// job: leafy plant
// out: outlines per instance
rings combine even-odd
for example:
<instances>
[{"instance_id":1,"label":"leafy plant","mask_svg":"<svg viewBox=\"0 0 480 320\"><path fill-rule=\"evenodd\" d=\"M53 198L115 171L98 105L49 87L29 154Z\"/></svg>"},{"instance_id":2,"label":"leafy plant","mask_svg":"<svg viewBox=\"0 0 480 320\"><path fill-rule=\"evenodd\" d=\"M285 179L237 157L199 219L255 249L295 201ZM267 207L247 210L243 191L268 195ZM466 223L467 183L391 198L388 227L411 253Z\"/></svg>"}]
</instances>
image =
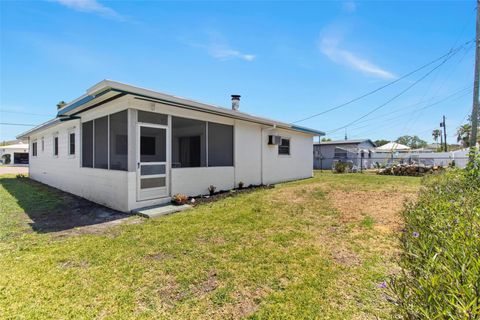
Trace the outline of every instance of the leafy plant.
<instances>
[{"instance_id":1,"label":"leafy plant","mask_svg":"<svg viewBox=\"0 0 480 320\"><path fill-rule=\"evenodd\" d=\"M176 194L174 195L173 195L171 200L173 204L180 205L186 204L188 200L188 196L184 194Z\"/></svg>"},{"instance_id":2,"label":"leafy plant","mask_svg":"<svg viewBox=\"0 0 480 320\"><path fill-rule=\"evenodd\" d=\"M214 185L210 185L208 188L208 189L210 196L214 195L216 188Z\"/></svg>"},{"instance_id":3,"label":"leafy plant","mask_svg":"<svg viewBox=\"0 0 480 320\"><path fill-rule=\"evenodd\" d=\"M440 175L432 175L425 178L417 203L408 205L403 213L406 224L405 230L401 238L403 250L400 262L403 272L393 278L390 287L393 296L396 301L397 313L406 319L480 319L480 313L480 158L477 154L476 160L470 163L466 170L454 169Z\"/></svg>"},{"instance_id":4,"label":"leafy plant","mask_svg":"<svg viewBox=\"0 0 480 320\"><path fill-rule=\"evenodd\" d=\"M239 189L243 189L244 185L244 182L242 181L241 180L238 184Z\"/></svg>"},{"instance_id":5,"label":"leafy plant","mask_svg":"<svg viewBox=\"0 0 480 320\"><path fill-rule=\"evenodd\" d=\"M26 175L24 174L17 174L16 177L18 179L22 179L26 178Z\"/></svg>"},{"instance_id":6,"label":"leafy plant","mask_svg":"<svg viewBox=\"0 0 480 320\"><path fill-rule=\"evenodd\" d=\"M10 164L11 162L11 155L9 154L5 154L2 156L4 164Z\"/></svg>"},{"instance_id":7,"label":"leafy plant","mask_svg":"<svg viewBox=\"0 0 480 320\"><path fill-rule=\"evenodd\" d=\"M346 173L350 167L349 163L345 162L338 161L334 163L333 171L336 173Z\"/></svg>"}]
</instances>

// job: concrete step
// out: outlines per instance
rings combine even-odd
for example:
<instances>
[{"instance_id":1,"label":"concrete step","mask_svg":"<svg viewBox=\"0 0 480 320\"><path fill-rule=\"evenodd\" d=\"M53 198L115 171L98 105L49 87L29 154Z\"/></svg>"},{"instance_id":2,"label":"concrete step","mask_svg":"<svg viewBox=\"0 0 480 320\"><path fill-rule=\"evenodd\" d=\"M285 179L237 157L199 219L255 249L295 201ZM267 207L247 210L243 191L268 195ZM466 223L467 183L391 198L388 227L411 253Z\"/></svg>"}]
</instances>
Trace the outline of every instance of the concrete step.
<instances>
[{"instance_id":1,"label":"concrete step","mask_svg":"<svg viewBox=\"0 0 480 320\"><path fill-rule=\"evenodd\" d=\"M188 204L182 205L162 204L162 205L153 206L136 209L132 211L133 213L146 218L156 218L165 215L183 211L193 208L189 205Z\"/></svg>"}]
</instances>

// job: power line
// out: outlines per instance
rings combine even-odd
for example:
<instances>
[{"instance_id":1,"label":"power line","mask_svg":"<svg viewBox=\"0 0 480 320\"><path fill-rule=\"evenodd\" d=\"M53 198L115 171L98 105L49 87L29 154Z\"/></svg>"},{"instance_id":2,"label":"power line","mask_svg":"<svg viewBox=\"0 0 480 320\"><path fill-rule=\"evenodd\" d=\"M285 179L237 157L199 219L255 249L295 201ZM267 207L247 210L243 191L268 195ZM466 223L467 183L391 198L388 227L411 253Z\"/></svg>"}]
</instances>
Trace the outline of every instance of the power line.
<instances>
[{"instance_id":1,"label":"power line","mask_svg":"<svg viewBox=\"0 0 480 320\"><path fill-rule=\"evenodd\" d=\"M0 122L0 125L4 125L17 126L31 126L33 127L38 125L35 124L28 124L14 123L10 123Z\"/></svg>"},{"instance_id":2,"label":"power line","mask_svg":"<svg viewBox=\"0 0 480 320\"><path fill-rule=\"evenodd\" d=\"M458 47L454 49L450 49L447 53L433 60L410 72L404 75L397 79L377 88L358 97L336 106L330 108L321 112L307 117L296 121L292 122L292 124L302 122L324 114L335 110L360 100L377 92L392 85L429 66L443 59L444 58L457 53L461 49L467 45L473 42L475 40L471 40Z\"/></svg>"},{"instance_id":3,"label":"power line","mask_svg":"<svg viewBox=\"0 0 480 320\"><path fill-rule=\"evenodd\" d=\"M5 113L20 114L29 115L51 117L53 116L50 114L45 114L33 113L17 111L9 110L0 109L0 113Z\"/></svg>"},{"instance_id":4,"label":"power line","mask_svg":"<svg viewBox=\"0 0 480 320\"><path fill-rule=\"evenodd\" d=\"M364 118L380 109L384 107L405 93L413 87L419 83L447 62L453 55L451 55L448 57L443 61L428 72L405 89L388 100L384 103L365 114L344 126L328 131L327 134L332 133L337 131L348 127Z\"/></svg>"}]
</instances>

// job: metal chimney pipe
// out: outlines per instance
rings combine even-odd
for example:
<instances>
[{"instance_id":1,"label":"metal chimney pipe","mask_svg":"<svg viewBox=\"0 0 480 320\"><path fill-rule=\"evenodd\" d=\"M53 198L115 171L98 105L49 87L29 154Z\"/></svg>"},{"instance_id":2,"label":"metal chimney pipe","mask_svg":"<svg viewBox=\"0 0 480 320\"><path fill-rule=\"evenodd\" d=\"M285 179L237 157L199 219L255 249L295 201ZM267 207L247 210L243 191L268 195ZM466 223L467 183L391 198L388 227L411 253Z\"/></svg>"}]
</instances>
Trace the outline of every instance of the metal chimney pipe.
<instances>
[{"instance_id":1,"label":"metal chimney pipe","mask_svg":"<svg viewBox=\"0 0 480 320\"><path fill-rule=\"evenodd\" d=\"M237 111L239 109L240 99L241 96L239 95L231 95L232 105L232 110Z\"/></svg>"}]
</instances>

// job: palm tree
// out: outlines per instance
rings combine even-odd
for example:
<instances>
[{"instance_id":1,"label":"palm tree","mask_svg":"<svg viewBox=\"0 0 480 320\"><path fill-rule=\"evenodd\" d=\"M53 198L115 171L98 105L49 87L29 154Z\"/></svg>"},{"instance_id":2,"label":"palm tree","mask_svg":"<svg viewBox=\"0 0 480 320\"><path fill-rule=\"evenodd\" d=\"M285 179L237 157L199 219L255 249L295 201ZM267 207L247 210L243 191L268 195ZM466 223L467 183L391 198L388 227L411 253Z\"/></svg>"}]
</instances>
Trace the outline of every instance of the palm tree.
<instances>
[{"instance_id":1,"label":"palm tree","mask_svg":"<svg viewBox=\"0 0 480 320\"><path fill-rule=\"evenodd\" d=\"M469 147L469 143L471 131L471 125L469 124L464 124L457 129L457 142L461 142L464 147Z\"/></svg>"},{"instance_id":2,"label":"palm tree","mask_svg":"<svg viewBox=\"0 0 480 320\"><path fill-rule=\"evenodd\" d=\"M437 145L437 149L438 147L438 138L441 136L442 132L440 129L435 129L434 131L433 129L432 135L435 142Z\"/></svg>"}]
</instances>

